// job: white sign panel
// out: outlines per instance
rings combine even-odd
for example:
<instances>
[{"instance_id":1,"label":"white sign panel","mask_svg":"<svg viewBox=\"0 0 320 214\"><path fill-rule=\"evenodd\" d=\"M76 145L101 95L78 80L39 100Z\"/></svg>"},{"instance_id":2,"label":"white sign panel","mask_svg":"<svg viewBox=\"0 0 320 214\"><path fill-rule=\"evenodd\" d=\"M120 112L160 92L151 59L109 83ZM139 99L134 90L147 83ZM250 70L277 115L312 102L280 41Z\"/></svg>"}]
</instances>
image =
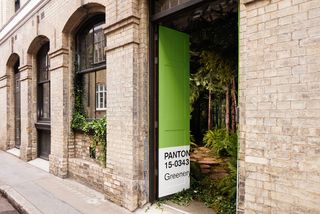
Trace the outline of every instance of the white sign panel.
<instances>
[{"instance_id":1,"label":"white sign panel","mask_svg":"<svg viewBox=\"0 0 320 214\"><path fill-rule=\"evenodd\" d=\"M165 196L179 192L190 187L190 155L189 157L190 146L180 146L178 147L160 148L159 151L159 197Z\"/></svg>"}]
</instances>

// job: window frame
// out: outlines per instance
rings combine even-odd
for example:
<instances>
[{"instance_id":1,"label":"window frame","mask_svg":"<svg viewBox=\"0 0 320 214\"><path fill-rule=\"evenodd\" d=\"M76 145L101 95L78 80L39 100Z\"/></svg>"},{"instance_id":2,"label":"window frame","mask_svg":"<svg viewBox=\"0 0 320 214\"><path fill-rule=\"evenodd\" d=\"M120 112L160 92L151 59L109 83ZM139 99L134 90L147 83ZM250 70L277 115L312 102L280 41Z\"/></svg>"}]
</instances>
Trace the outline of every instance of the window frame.
<instances>
[{"instance_id":1,"label":"window frame","mask_svg":"<svg viewBox=\"0 0 320 214\"><path fill-rule=\"evenodd\" d=\"M78 68L76 72L80 74L81 73L86 73L101 70L106 68L106 60L105 55L103 61L95 63L92 63L90 67L85 68L81 68L81 60L82 52L80 42L81 44L81 38L84 38L91 29L94 29L95 26L101 25L105 24L105 14L97 14L86 21L85 24L78 29L75 38L76 36L76 50L77 64ZM92 36L92 45L96 44L95 43L94 40L94 36ZM104 47L106 47L106 39L104 35ZM92 48L92 57L94 57L94 48Z\"/></svg>"},{"instance_id":2,"label":"window frame","mask_svg":"<svg viewBox=\"0 0 320 214\"><path fill-rule=\"evenodd\" d=\"M107 96L106 92L107 94L106 84L101 83L97 82L96 85L96 105L95 103L96 107L96 111L105 111L106 109ZM100 107L101 101L100 103L100 98L102 98L102 102L103 107L101 109ZM100 90L100 86L103 86L103 90ZM101 96L102 94L102 97Z\"/></svg>"},{"instance_id":3,"label":"window frame","mask_svg":"<svg viewBox=\"0 0 320 214\"><path fill-rule=\"evenodd\" d=\"M48 54L50 49L49 42L48 42L44 44L43 44L39 50L36 56L37 70L37 117L38 121L50 122L51 118L51 104L50 75L50 65L49 56ZM45 98L44 91L44 86L47 84L49 88L48 101L49 99L48 105L48 109L49 107L48 117L43 117L44 103ZM46 72L46 77L45 79L41 79L41 72ZM44 58L45 66L44 68L40 67L41 63ZM45 56L43 56L43 53L45 53Z\"/></svg>"},{"instance_id":4,"label":"window frame","mask_svg":"<svg viewBox=\"0 0 320 214\"><path fill-rule=\"evenodd\" d=\"M95 78L94 93L90 94L85 94L81 95L87 97L89 104L90 102L90 96L94 96L94 106L90 106L90 107L94 113L92 118L88 118L88 120L98 119L97 114L99 112L106 111L106 105L105 108L100 108L97 105L97 92L96 88L97 84L101 84L101 82L97 82L96 76L98 72L102 71L106 73L106 60L105 51L106 43L107 39L103 32L103 26L101 30L103 34L103 60L94 64L95 49L94 46L97 42L98 43L102 41L95 42L95 37L94 30L96 27L100 27L105 24L105 14L99 13L87 19L82 26L80 26L75 35L75 39L76 45L75 43L76 63L77 67L76 68L76 75L90 75L90 73L94 73ZM93 30L91 43L92 47L92 51L83 53L81 49L81 41L84 41L87 36L91 30ZM80 67L82 64L81 59L88 58L88 54L91 54L92 58L92 62L89 66L86 62L85 68ZM107 100L106 89L107 89L106 80L103 84L105 89L105 95L104 99ZM83 103L84 107L86 107L87 103ZM86 55L84 58L82 53ZM82 86L83 89L86 86ZM88 47L87 45L84 47Z\"/></svg>"}]
</instances>

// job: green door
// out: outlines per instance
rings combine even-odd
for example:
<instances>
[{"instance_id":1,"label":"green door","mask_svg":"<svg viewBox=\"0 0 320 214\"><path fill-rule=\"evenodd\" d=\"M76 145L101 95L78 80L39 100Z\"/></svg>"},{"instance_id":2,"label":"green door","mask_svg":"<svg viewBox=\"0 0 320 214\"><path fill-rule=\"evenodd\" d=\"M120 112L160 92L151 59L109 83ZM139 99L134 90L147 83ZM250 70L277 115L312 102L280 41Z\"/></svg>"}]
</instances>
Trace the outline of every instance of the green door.
<instances>
[{"instance_id":1,"label":"green door","mask_svg":"<svg viewBox=\"0 0 320 214\"><path fill-rule=\"evenodd\" d=\"M190 182L190 164L189 151L190 147L189 136L189 127L190 121L189 114L189 35L161 26L159 28L159 157L159 197L169 195L183 190L189 188Z\"/></svg>"}]
</instances>

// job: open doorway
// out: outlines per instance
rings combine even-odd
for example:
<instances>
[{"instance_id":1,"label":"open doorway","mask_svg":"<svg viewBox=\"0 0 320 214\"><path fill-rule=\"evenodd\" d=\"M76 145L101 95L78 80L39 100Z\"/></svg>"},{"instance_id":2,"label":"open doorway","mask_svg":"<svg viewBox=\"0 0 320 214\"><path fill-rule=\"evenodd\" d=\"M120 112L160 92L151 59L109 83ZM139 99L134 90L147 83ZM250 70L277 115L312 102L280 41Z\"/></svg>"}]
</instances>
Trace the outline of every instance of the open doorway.
<instances>
[{"instance_id":1,"label":"open doorway","mask_svg":"<svg viewBox=\"0 0 320 214\"><path fill-rule=\"evenodd\" d=\"M212 1L202 1L190 0L188 1L155 1L152 9L151 46L151 101L151 121L150 172L150 200L152 201L168 196L172 198L191 198L205 202L208 206L224 212L235 212L236 196L237 162L237 121L238 55L238 26L237 1L228 0ZM189 188L191 190L178 193L178 197L171 195Z\"/></svg>"}]
</instances>

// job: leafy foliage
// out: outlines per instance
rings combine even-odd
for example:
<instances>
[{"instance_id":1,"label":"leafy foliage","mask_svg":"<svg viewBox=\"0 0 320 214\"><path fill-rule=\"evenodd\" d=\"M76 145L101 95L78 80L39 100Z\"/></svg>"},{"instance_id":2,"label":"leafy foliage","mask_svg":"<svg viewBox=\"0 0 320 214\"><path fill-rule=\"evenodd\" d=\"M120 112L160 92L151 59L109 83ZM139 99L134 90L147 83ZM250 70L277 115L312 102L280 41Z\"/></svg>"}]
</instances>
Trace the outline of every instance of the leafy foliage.
<instances>
[{"instance_id":1,"label":"leafy foliage","mask_svg":"<svg viewBox=\"0 0 320 214\"><path fill-rule=\"evenodd\" d=\"M105 168L106 162L106 119L104 118L100 118L102 119L97 119L87 122L88 121L85 122L82 130L87 134L87 135L92 134L92 140L91 145L94 149L96 152L96 148L97 146L99 150L99 154L98 159Z\"/></svg>"},{"instance_id":2,"label":"leafy foliage","mask_svg":"<svg viewBox=\"0 0 320 214\"><path fill-rule=\"evenodd\" d=\"M228 161L229 175L224 178L219 184L219 188L223 194L231 198L236 197L236 191L237 169L238 142L237 133L227 133L225 129L217 129L215 130L209 130L204 137L204 140L206 147L210 148L214 153L220 157L227 157Z\"/></svg>"},{"instance_id":3,"label":"leafy foliage","mask_svg":"<svg viewBox=\"0 0 320 214\"><path fill-rule=\"evenodd\" d=\"M84 116L86 115L81 114L81 113L74 110L74 111L71 124L71 128L74 130L82 130L82 129L85 125L87 121L86 117Z\"/></svg>"},{"instance_id":4,"label":"leafy foliage","mask_svg":"<svg viewBox=\"0 0 320 214\"><path fill-rule=\"evenodd\" d=\"M187 206L194 200L202 201L207 207L213 208L220 214L234 214L236 210L236 204L235 195L230 196L228 191L224 188L226 184L224 179L221 181L216 181L199 173L200 169L194 162L191 166L191 185L190 189L182 191L176 194L167 197L160 200L158 203L159 204L169 201L183 206ZM235 183L230 183L229 186L235 186Z\"/></svg>"},{"instance_id":5,"label":"leafy foliage","mask_svg":"<svg viewBox=\"0 0 320 214\"><path fill-rule=\"evenodd\" d=\"M190 189L181 192L173 195L161 200L161 202L166 201L170 201L177 204L186 206L189 205L192 200L198 200L203 202L208 207L214 208L220 214L230 214L236 212L236 191L237 169L237 134L231 133L227 133L225 129L218 129L216 130L209 130L204 137L204 141L209 148L219 157L227 159L227 165L229 170L229 174L220 180L214 180L209 177L202 174L199 164L192 162L190 167L191 169L191 185Z\"/></svg>"},{"instance_id":6,"label":"leafy foliage","mask_svg":"<svg viewBox=\"0 0 320 214\"><path fill-rule=\"evenodd\" d=\"M235 124L235 119L230 116L230 103L227 107L227 90L234 92L236 90L229 90L234 88L231 83L233 79L237 79L238 45L238 20L237 13L224 13L215 20L199 19L191 21L185 31L190 34L191 47L190 58L191 62L190 91L191 129L197 141L201 142L204 132L209 129L214 128L221 128ZM234 95L232 98L234 104ZM235 131L234 127L231 131Z\"/></svg>"},{"instance_id":7,"label":"leafy foliage","mask_svg":"<svg viewBox=\"0 0 320 214\"><path fill-rule=\"evenodd\" d=\"M215 154L221 157L237 157L237 134L235 133L229 133L224 129L218 129L214 130L208 130L203 139L204 142L206 147L210 148Z\"/></svg>"}]
</instances>

